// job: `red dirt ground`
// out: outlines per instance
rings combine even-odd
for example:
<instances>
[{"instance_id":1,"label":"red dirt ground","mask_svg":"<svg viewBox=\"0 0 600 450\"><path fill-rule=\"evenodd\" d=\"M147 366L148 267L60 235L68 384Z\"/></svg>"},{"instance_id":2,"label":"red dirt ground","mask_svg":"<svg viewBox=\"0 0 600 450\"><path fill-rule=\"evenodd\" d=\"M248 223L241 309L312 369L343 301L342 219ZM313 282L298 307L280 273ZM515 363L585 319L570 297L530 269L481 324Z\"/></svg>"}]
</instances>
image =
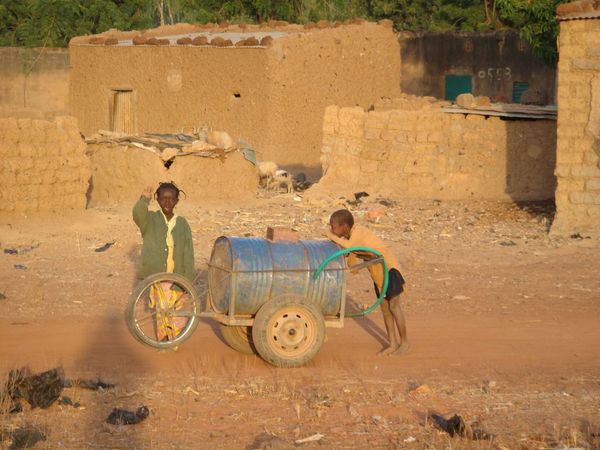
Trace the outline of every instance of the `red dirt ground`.
<instances>
[{"instance_id":1,"label":"red dirt ground","mask_svg":"<svg viewBox=\"0 0 600 450\"><path fill-rule=\"evenodd\" d=\"M358 320L349 319L343 329L328 329L328 339L315 359L301 369L275 369L256 357L238 354L223 342L215 322L203 321L192 338L175 352L161 352L142 346L128 334L122 313L133 284L140 239L127 209L90 210L62 217L16 218L0 220L0 248L20 250L21 254L0 254L0 325L0 373L26 365L37 371L61 365L68 377L99 378L117 384L117 389L98 392L69 388L64 393L82 404L84 409L55 405L14 415L0 414L0 428L32 423L46 431L47 439L38 448L292 448L296 440L320 434L320 440L296 445L310 448L554 448L560 445L598 448L600 401L600 243L590 239L549 239L546 233L548 213L544 211L493 203L470 204L418 202L387 208L386 217L372 228L388 240L402 262L409 285L405 304L412 350L402 357L376 357L386 337L379 312ZM305 238L319 238L328 209L298 207L285 196L233 208L225 205L181 206L193 229L199 269L205 265L214 239L220 235L262 234L267 224L295 226ZM483 442L451 437L435 428L428 417L434 411L447 417L456 413L496 436ZM150 407L151 416L140 425L116 427L102 423L113 407L136 408L144 403ZM351 300L365 305L373 300L370 281L364 274L351 278L347 289ZM92 249L116 239L116 245L98 254Z\"/></svg>"}]
</instances>

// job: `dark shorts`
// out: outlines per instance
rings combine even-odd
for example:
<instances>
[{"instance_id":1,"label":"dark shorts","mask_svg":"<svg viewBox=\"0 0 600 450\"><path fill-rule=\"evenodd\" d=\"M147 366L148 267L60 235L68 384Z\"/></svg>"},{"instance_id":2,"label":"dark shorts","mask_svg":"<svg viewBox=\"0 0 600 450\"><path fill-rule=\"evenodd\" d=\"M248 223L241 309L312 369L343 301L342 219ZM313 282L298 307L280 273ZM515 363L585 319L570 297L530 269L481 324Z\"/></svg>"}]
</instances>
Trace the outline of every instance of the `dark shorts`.
<instances>
[{"instance_id":1,"label":"dark shorts","mask_svg":"<svg viewBox=\"0 0 600 450\"><path fill-rule=\"evenodd\" d=\"M404 291L403 287L405 283L404 279L400 272L396 269L390 269L388 273L388 287L385 298L386 300L390 300L395 297L399 295ZM378 298L380 294L378 287L374 283L375 292Z\"/></svg>"}]
</instances>

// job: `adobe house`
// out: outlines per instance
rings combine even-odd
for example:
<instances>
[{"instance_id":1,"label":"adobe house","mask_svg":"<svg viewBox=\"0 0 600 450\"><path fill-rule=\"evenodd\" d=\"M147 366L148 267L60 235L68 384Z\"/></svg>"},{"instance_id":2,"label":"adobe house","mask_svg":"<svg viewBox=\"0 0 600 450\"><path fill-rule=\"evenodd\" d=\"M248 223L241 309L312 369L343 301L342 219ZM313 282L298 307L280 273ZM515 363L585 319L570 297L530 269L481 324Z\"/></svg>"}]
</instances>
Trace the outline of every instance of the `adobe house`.
<instances>
[{"instance_id":1,"label":"adobe house","mask_svg":"<svg viewBox=\"0 0 600 450\"><path fill-rule=\"evenodd\" d=\"M600 35L600 3L589 0L584 0L561 5L556 9L560 23L558 77L558 101L557 164L555 173L557 178L556 205L556 217L551 231L555 234L575 234L600 236Z\"/></svg>"},{"instance_id":2,"label":"adobe house","mask_svg":"<svg viewBox=\"0 0 600 450\"><path fill-rule=\"evenodd\" d=\"M516 103L523 101L542 105L555 103L555 88L556 70L534 55L529 45L521 38L516 30L470 33L463 32L459 33L425 32L417 33L403 32L398 35L401 51L401 89L404 93L454 101L459 93L471 93L477 96L488 96L493 100ZM526 96L522 97L527 90Z\"/></svg>"},{"instance_id":3,"label":"adobe house","mask_svg":"<svg viewBox=\"0 0 600 450\"><path fill-rule=\"evenodd\" d=\"M184 24L164 27L142 33L109 31L100 35L76 37L70 43L70 105L83 133L89 135L100 129L137 133L146 132L176 132L204 125L230 132L234 138L243 138L257 151L259 159L272 160L285 165L318 166L322 136L322 122L325 106L332 104L368 107L378 98L398 96L400 86L400 53L397 39L388 20L378 24L357 20L335 26L324 21L303 26L273 21L266 25L196 26Z\"/></svg>"}]
</instances>

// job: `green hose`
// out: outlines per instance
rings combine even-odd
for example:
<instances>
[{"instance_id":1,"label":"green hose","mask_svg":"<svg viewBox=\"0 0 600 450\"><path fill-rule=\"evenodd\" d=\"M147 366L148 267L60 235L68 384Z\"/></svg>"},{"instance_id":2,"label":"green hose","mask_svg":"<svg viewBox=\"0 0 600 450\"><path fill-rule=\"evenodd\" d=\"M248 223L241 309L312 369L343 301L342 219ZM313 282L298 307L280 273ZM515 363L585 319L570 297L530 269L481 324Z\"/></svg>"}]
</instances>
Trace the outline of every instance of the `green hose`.
<instances>
[{"instance_id":1,"label":"green hose","mask_svg":"<svg viewBox=\"0 0 600 450\"><path fill-rule=\"evenodd\" d=\"M368 247L352 247L343 249L336 252L331 255L324 261L320 264L315 273L313 278L316 279L330 262L338 257L352 252L361 251L371 253L378 257L383 255L378 251ZM384 278L383 287L376 302L368 308L357 313L350 314L346 314L345 317L360 317L369 314L378 307L385 296L387 292L389 279L388 271L386 263L384 259L382 262L384 273Z\"/></svg>"}]
</instances>

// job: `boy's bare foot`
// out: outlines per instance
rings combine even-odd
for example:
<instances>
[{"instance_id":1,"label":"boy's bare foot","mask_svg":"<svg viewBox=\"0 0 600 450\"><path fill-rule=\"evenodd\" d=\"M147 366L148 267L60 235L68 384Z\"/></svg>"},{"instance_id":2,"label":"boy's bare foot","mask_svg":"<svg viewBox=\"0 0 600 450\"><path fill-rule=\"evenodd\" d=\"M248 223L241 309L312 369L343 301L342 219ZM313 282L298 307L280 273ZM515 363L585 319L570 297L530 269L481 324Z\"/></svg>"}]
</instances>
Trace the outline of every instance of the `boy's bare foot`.
<instances>
[{"instance_id":1,"label":"boy's bare foot","mask_svg":"<svg viewBox=\"0 0 600 450\"><path fill-rule=\"evenodd\" d=\"M409 352L410 348L410 344L408 342L404 342L406 343L403 343L395 349L395 351L390 355L397 356L403 355Z\"/></svg>"},{"instance_id":2,"label":"boy's bare foot","mask_svg":"<svg viewBox=\"0 0 600 450\"><path fill-rule=\"evenodd\" d=\"M392 345L394 346L390 346L386 347L377 353L377 356L384 356L389 355L396 351L400 347L397 345Z\"/></svg>"}]
</instances>

